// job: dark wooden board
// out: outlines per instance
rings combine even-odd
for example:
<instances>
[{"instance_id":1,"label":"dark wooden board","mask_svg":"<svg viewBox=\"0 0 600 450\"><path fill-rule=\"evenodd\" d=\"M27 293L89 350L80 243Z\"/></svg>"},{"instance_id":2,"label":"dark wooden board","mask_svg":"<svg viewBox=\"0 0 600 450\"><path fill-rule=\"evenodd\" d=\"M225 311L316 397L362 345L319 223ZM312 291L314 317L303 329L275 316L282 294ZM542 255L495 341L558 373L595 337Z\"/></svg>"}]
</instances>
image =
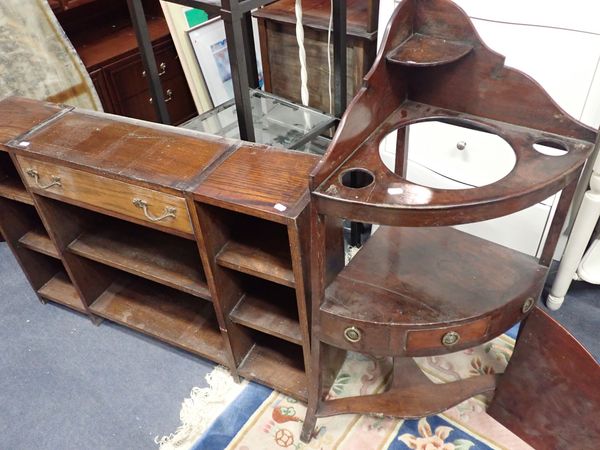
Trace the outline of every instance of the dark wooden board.
<instances>
[{"instance_id":1,"label":"dark wooden board","mask_svg":"<svg viewBox=\"0 0 600 450\"><path fill-rule=\"evenodd\" d=\"M600 442L600 427L597 417L600 407L600 365L588 351L562 326L539 308L535 308L521 328L515 349L505 373L499 383L488 413L536 449L565 449L592 450L597 449Z\"/></svg>"},{"instance_id":2,"label":"dark wooden board","mask_svg":"<svg viewBox=\"0 0 600 450\"><path fill-rule=\"evenodd\" d=\"M3 144L21 135L50 118L61 111L61 106L59 105L28 99L16 97L10 97L0 101L0 144Z\"/></svg>"},{"instance_id":3,"label":"dark wooden board","mask_svg":"<svg viewBox=\"0 0 600 450\"><path fill-rule=\"evenodd\" d=\"M302 401L306 401L308 397L306 375L304 370L302 352L301 347L274 338L266 339L264 335L252 348L238 369L239 375L266 385Z\"/></svg>"},{"instance_id":4,"label":"dark wooden board","mask_svg":"<svg viewBox=\"0 0 600 450\"><path fill-rule=\"evenodd\" d=\"M60 270L54 277L38 290L38 294L44 298L76 310L83 313L86 313L85 309L80 297L68 276L64 270Z\"/></svg>"},{"instance_id":5,"label":"dark wooden board","mask_svg":"<svg viewBox=\"0 0 600 450\"><path fill-rule=\"evenodd\" d=\"M250 239L243 241L228 241L217 256L218 265L242 272L294 288L295 282L293 271L288 240L282 242L278 239Z\"/></svg>"},{"instance_id":6,"label":"dark wooden board","mask_svg":"<svg viewBox=\"0 0 600 450\"><path fill-rule=\"evenodd\" d=\"M68 246L69 250L76 254L110 266L154 281L205 299L211 299L209 290L206 282L197 248L193 242L147 228L139 227L120 221L109 221L107 225L92 229L84 232Z\"/></svg>"},{"instance_id":7,"label":"dark wooden board","mask_svg":"<svg viewBox=\"0 0 600 450\"><path fill-rule=\"evenodd\" d=\"M295 296L293 291L286 292L282 289L273 290L266 287L262 289L257 289L251 293L246 293L230 314L230 319L234 322L302 346L302 339Z\"/></svg>"},{"instance_id":8,"label":"dark wooden board","mask_svg":"<svg viewBox=\"0 0 600 450\"><path fill-rule=\"evenodd\" d=\"M45 229L41 228L37 228L27 233L19 239L19 243L23 246L30 249L54 258L60 259L58 251L53 243L50 239Z\"/></svg>"},{"instance_id":9,"label":"dark wooden board","mask_svg":"<svg viewBox=\"0 0 600 450\"><path fill-rule=\"evenodd\" d=\"M226 207L284 223L298 215L308 201L308 175L319 159L314 155L257 145L247 145L239 148L208 175L193 192L197 200Z\"/></svg>"},{"instance_id":10,"label":"dark wooden board","mask_svg":"<svg viewBox=\"0 0 600 450\"><path fill-rule=\"evenodd\" d=\"M225 363L225 346L210 303L184 293L138 278L131 277L115 282L89 307L91 311L100 316L141 332L221 364Z\"/></svg>"}]
</instances>

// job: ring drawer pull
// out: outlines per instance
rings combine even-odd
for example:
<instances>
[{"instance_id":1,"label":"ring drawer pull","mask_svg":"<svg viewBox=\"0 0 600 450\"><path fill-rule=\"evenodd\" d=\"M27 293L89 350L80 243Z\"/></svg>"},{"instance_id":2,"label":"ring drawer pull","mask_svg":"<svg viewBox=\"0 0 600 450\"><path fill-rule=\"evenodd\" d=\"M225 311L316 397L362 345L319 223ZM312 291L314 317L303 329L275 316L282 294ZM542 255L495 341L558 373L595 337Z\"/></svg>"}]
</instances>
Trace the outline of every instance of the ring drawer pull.
<instances>
[{"instance_id":1,"label":"ring drawer pull","mask_svg":"<svg viewBox=\"0 0 600 450\"><path fill-rule=\"evenodd\" d=\"M136 198L133 200L133 204L137 207L143 210L144 214L150 221L155 222L161 221L168 218L176 218L176 208L172 207L165 207L164 211L162 215L158 217L153 216L148 210L148 203L144 200Z\"/></svg>"},{"instance_id":2,"label":"ring drawer pull","mask_svg":"<svg viewBox=\"0 0 600 450\"><path fill-rule=\"evenodd\" d=\"M172 101L173 97L173 92L171 89L167 89L166 92L165 103ZM149 103L152 104L153 104L153 99L151 96L149 99Z\"/></svg>"},{"instance_id":3,"label":"ring drawer pull","mask_svg":"<svg viewBox=\"0 0 600 450\"><path fill-rule=\"evenodd\" d=\"M465 149L467 145L468 144L464 141L460 141L456 143L456 148L461 151Z\"/></svg>"},{"instance_id":4,"label":"ring drawer pull","mask_svg":"<svg viewBox=\"0 0 600 450\"><path fill-rule=\"evenodd\" d=\"M458 343L460 339L460 334L454 331L452 331L447 333L442 337L442 341L443 345L447 347L451 347Z\"/></svg>"},{"instance_id":5,"label":"ring drawer pull","mask_svg":"<svg viewBox=\"0 0 600 450\"><path fill-rule=\"evenodd\" d=\"M38 171L30 168L26 170L27 175L33 178L36 184L39 188L44 190L56 186L62 187L61 178L57 176L51 176L51 183L44 185L40 184L40 176Z\"/></svg>"},{"instance_id":6,"label":"ring drawer pull","mask_svg":"<svg viewBox=\"0 0 600 450\"><path fill-rule=\"evenodd\" d=\"M344 336L346 340L352 343L356 343L360 341L362 337L362 335L359 329L355 327L351 326L353 327L349 327L344 330Z\"/></svg>"},{"instance_id":7,"label":"ring drawer pull","mask_svg":"<svg viewBox=\"0 0 600 450\"><path fill-rule=\"evenodd\" d=\"M161 62L159 66L160 70L161 71L157 73L159 77L165 74L166 72L166 64L163 62ZM142 75L144 78L147 75L146 70L143 70Z\"/></svg>"},{"instance_id":8,"label":"ring drawer pull","mask_svg":"<svg viewBox=\"0 0 600 450\"><path fill-rule=\"evenodd\" d=\"M522 313L525 314L529 312L533 307L535 305L535 301L532 297L528 297L530 298L527 298L522 307Z\"/></svg>"}]
</instances>

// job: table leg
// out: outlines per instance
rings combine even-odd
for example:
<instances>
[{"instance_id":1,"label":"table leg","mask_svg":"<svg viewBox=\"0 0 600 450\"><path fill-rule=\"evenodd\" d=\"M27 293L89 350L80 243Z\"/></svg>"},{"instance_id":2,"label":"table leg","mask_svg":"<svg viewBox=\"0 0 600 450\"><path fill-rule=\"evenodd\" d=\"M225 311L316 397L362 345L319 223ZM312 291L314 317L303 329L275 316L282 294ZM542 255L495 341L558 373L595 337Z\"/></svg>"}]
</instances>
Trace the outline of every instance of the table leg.
<instances>
[{"instance_id":1,"label":"table leg","mask_svg":"<svg viewBox=\"0 0 600 450\"><path fill-rule=\"evenodd\" d=\"M590 189L585 194L574 224L564 253L560 263L558 271L546 303L547 307L551 310L556 310L560 308L572 281L576 275L576 272L596 225L600 216L600 159L596 159L593 171L590 180Z\"/></svg>"}]
</instances>

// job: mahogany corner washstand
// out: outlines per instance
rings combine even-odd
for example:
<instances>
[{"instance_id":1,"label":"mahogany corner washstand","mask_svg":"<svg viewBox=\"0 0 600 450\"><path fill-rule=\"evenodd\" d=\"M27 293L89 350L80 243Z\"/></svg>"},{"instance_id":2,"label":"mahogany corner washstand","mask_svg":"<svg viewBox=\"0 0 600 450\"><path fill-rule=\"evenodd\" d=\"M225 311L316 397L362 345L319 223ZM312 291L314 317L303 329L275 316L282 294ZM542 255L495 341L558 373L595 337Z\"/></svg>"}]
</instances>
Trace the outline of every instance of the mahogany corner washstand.
<instances>
[{"instance_id":1,"label":"mahogany corner washstand","mask_svg":"<svg viewBox=\"0 0 600 450\"><path fill-rule=\"evenodd\" d=\"M525 319L536 307L581 169L594 146L596 132L566 115L535 81L518 71L504 66L504 58L486 47L463 11L448 0L405 0L395 9L375 63L345 114L327 153L311 174L312 272L312 369L309 382L309 404L301 439L309 441L318 417L348 413L371 413L412 419L440 412L474 395L496 390L496 376L487 374L444 384L433 384L416 365L411 357L440 355L483 344ZM497 182L473 189L445 190L414 184L406 178L407 130L411 124L434 120L494 134L509 142L517 159L511 172ZM528 207L563 189L540 260L459 231L451 226L501 217ZM386 392L378 394L324 400L347 351L393 357L393 374ZM382 225L345 268L338 270L327 263L326 220L333 217ZM395 171L386 168L379 155L379 143L392 131L398 135ZM563 156L551 156L537 151L538 145L562 150Z\"/></svg>"}]
</instances>

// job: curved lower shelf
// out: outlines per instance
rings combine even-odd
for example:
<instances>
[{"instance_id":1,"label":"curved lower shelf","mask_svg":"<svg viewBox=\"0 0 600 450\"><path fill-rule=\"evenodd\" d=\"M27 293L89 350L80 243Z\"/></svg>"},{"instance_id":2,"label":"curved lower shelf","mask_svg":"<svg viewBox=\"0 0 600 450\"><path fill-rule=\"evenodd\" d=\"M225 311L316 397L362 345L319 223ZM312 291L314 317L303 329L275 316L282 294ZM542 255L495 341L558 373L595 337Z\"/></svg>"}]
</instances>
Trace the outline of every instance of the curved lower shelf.
<instances>
[{"instance_id":1,"label":"curved lower shelf","mask_svg":"<svg viewBox=\"0 0 600 450\"><path fill-rule=\"evenodd\" d=\"M473 48L472 44L465 42L454 41L421 34L413 34L412 36L390 52L386 56L387 61L393 63L411 67L429 67L442 65L454 62L469 54Z\"/></svg>"},{"instance_id":2,"label":"curved lower shelf","mask_svg":"<svg viewBox=\"0 0 600 450\"><path fill-rule=\"evenodd\" d=\"M533 306L544 283L547 268L540 265L535 258L451 228L403 228L382 226L327 288L320 310L321 340L331 345L349 350L385 355L425 356L452 352L480 344L500 334L522 319ZM355 342L349 341L344 332L351 327L357 328L360 338ZM457 334L458 341L449 345L442 343L449 333Z\"/></svg>"}]
</instances>

